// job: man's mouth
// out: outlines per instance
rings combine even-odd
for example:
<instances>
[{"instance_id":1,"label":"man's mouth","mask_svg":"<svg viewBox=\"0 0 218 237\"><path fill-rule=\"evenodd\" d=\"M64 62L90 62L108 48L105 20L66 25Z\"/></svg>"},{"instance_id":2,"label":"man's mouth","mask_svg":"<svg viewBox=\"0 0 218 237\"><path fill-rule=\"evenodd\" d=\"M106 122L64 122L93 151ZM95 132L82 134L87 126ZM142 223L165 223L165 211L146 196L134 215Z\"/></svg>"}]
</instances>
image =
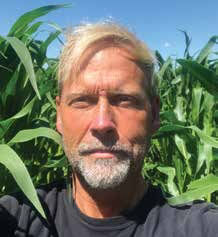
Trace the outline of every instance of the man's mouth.
<instances>
[{"instance_id":1,"label":"man's mouth","mask_svg":"<svg viewBox=\"0 0 218 237\"><path fill-rule=\"evenodd\" d=\"M118 156L125 156L123 155L127 156L126 152L125 152L121 150L104 149L91 149L87 150L83 151L82 150L81 155L87 156L85 155L90 156L92 156L98 158L114 158Z\"/></svg>"},{"instance_id":2,"label":"man's mouth","mask_svg":"<svg viewBox=\"0 0 218 237\"><path fill-rule=\"evenodd\" d=\"M115 154L111 152L101 151L97 151L90 154L91 157L100 158L115 158Z\"/></svg>"}]
</instances>

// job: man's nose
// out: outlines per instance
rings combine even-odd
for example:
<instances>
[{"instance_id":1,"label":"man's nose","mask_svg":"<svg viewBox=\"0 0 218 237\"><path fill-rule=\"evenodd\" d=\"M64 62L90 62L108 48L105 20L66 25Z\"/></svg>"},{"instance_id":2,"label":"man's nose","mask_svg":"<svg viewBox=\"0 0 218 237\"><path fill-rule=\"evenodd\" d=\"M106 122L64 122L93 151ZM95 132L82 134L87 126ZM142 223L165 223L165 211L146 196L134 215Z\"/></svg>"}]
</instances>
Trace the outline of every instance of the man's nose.
<instances>
[{"instance_id":1,"label":"man's nose","mask_svg":"<svg viewBox=\"0 0 218 237\"><path fill-rule=\"evenodd\" d=\"M90 128L92 133L96 134L97 135L104 135L102 136L109 134L107 135L114 133L116 129L113 113L111 106L106 99L102 99L98 104L94 115L93 116L93 120Z\"/></svg>"}]
</instances>

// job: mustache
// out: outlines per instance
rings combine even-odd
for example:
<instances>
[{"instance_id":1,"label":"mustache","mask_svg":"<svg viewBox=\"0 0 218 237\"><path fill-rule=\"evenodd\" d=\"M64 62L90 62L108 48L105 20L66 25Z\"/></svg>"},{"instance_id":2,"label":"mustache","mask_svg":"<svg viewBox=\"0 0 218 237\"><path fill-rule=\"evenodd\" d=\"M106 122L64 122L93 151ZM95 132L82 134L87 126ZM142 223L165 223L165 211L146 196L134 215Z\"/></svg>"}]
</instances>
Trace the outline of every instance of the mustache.
<instances>
[{"instance_id":1,"label":"mustache","mask_svg":"<svg viewBox=\"0 0 218 237\"><path fill-rule=\"evenodd\" d=\"M133 154L132 146L126 144L122 144L120 143L114 144L110 146L106 146L102 144L96 143L89 144L83 143L84 144L80 144L78 148L78 151L80 155L87 155L94 152L106 152L119 153L126 156L132 156Z\"/></svg>"}]
</instances>

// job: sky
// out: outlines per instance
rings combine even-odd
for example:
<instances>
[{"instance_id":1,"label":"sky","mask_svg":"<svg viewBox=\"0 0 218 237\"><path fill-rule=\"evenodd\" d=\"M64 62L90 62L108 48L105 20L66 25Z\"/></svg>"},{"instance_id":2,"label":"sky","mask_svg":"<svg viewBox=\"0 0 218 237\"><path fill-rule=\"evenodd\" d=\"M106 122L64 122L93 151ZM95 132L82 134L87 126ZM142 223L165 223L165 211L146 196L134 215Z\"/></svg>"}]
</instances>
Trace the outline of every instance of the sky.
<instances>
[{"instance_id":1,"label":"sky","mask_svg":"<svg viewBox=\"0 0 218 237\"><path fill-rule=\"evenodd\" d=\"M62 8L38 19L48 22L55 22L61 27L67 27L76 25L82 22L94 22L106 19L112 19L128 27L142 40L147 43L151 50L158 50L165 59L169 56L176 58L183 57L185 46L185 40L184 35L180 30L185 30L192 39L190 50L191 55L195 55L207 42L211 36L218 35L218 0L152 0L104 0L55 0L9 0L1 2L1 9L0 20L1 24L0 31L0 35L6 36L14 22L23 14L36 8L47 5L70 3L73 5L69 8ZM50 47L48 52L48 56L58 56L60 52L61 44L55 41ZM41 28L42 32L40 38L46 37L47 32L43 31L43 25ZM218 51L217 45L214 50ZM50 31L54 30L50 27Z\"/></svg>"}]
</instances>

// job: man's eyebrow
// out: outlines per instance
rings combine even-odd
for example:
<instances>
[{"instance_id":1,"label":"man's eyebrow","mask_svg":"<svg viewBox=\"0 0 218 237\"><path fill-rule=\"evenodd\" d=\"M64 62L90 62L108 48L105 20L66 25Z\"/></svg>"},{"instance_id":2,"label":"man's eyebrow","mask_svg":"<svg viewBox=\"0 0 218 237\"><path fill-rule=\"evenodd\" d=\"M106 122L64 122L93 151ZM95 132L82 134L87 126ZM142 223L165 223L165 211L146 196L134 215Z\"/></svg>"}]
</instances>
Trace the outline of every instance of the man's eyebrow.
<instances>
[{"instance_id":1,"label":"man's eyebrow","mask_svg":"<svg viewBox=\"0 0 218 237\"><path fill-rule=\"evenodd\" d=\"M115 91L110 91L108 92L109 96L124 95L136 97L141 99L145 99L146 97L144 93L137 92L133 91L117 90Z\"/></svg>"},{"instance_id":2,"label":"man's eyebrow","mask_svg":"<svg viewBox=\"0 0 218 237\"><path fill-rule=\"evenodd\" d=\"M128 95L126 94L133 95L140 95L143 93L132 91L118 90L119 91L115 90L117 91L109 91L109 94L116 94L114 95L119 94L125 94Z\"/></svg>"},{"instance_id":3,"label":"man's eyebrow","mask_svg":"<svg viewBox=\"0 0 218 237\"><path fill-rule=\"evenodd\" d=\"M65 96L65 100L68 101L70 100L81 96L90 95L90 93L86 92L82 92L78 93L71 93Z\"/></svg>"},{"instance_id":4,"label":"man's eyebrow","mask_svg":"<svg viewBox=\"0 0 218 237\"><path fill-rule=\"evenodd\" d=\"M121 95L132 96L136 97L140 99L145 99L146 97L144 93L143 93L132 91L121 90L123 89L119 90L109 90L107 93L108 96L114 96ZM68 101L81 96L98 96L98 94L96 93L92 93L87 91L83 91L78 93L74 92L76 93L71 93L67 95L66 94L65 100Z\"/></svg>"}]
</instances>

